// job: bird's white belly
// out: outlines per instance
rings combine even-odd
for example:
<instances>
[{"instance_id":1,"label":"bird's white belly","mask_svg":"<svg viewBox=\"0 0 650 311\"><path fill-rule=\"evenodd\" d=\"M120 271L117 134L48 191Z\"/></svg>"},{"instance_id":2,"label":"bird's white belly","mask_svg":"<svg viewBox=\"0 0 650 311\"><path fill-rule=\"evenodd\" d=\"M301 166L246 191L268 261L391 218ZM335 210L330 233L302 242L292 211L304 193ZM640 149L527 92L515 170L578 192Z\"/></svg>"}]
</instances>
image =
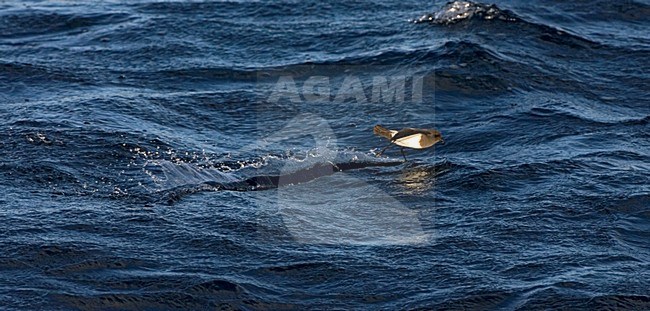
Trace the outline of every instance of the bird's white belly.
<instances>
[{"instance_id":1,"label":"bird's white belly","mask_svg":"<svg viewBox=\"0 0 650 311\"><path fill-rule=\"evenodd\" d=\"M426 146L422 146L421 142L423 134L415 134L413 135L412 135L395 140L394 143L399 146L417 149L422 149Z\"/></svg>"}]
</instances>

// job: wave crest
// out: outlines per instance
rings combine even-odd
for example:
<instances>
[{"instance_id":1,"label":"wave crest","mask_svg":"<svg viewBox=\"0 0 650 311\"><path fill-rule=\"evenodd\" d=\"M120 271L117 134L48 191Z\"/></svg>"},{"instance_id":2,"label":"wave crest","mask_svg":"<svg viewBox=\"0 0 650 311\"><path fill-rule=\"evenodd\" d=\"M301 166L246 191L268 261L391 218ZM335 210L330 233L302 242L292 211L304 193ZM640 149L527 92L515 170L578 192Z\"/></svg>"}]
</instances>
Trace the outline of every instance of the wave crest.
<instances>
[{"instance_id":1,"label":"wave crest","mask_svg":"<svg viewBox=\"0 0 650 311\"><path fill-rule=\"evenodd\" d=\"M520 19L511 12L507 10L501 10L495 5L488 5L466 1L453 1L448 3L435 13L425 15L414 21L416 23L453 24L468 19L474 18L474 17L486 20L490 20L497 19L507 21L517 21Z\"/></svg>"}]
</instances>

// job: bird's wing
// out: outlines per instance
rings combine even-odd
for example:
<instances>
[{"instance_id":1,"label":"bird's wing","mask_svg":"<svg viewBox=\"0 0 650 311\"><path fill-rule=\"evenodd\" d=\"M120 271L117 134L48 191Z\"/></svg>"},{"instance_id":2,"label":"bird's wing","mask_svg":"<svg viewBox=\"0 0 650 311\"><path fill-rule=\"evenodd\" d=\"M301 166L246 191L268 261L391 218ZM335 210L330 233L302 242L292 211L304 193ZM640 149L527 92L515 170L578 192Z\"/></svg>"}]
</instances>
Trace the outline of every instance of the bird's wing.
<instances>
[{"instance_id":1,"label":"bird's wing","mask_svg":"<svg viewBox=\"0 0 650 311\"><path fill-rule=\"evenodd\" d=\"M426 134L428 130L424 129L408 128L406 128L399 131L394 135L392 136L391 140L395 140L417 134Z\"/></svg>"}]
</instances>

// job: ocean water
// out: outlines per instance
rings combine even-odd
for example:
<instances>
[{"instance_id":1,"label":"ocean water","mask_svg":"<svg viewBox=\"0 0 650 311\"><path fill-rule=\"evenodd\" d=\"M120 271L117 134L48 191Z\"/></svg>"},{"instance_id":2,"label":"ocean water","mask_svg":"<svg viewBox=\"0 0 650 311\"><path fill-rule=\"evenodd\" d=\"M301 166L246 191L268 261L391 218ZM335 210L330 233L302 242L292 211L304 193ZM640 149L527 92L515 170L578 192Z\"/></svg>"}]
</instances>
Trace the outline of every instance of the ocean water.
<instances>
[{"instance_id":1,"label":"ocean water","mask_svg":"<svg viewBox=\"0 0 650 311\"><path fill-rule=\"evenodd\" d=\"M282 310L286 309L589 310L650 310L650 3L646 1L502 1L478 3L459 1L212 1L4 1L0 6L0 310ZM406 162L396 147L376 156L387 142L371 133L377 123L395 129L414 127L439 129L446 142L425 150L406 150Z\"/></svg>"}]
</instances>

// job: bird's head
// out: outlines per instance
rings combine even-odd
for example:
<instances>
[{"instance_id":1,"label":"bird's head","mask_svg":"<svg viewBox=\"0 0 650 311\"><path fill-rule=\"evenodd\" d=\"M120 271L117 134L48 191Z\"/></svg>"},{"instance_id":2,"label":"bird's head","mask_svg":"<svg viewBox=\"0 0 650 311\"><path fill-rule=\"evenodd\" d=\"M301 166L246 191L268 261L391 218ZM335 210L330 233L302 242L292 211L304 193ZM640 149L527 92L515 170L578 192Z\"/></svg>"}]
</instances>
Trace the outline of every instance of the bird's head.
<instances>
[{"instance_id":1,"label":"bird's head","mask_svg":"<svg viewBox=\"0 0 650 311\"><path fill-rule=\"evenodd\" d=\"M438 130L433 130L433 129L428 131L428 136L432 138L434 142L434 144L439 142L442 144L444 144L444 142L443 138L441 134Z\"/></svg>"}]
</instances>

